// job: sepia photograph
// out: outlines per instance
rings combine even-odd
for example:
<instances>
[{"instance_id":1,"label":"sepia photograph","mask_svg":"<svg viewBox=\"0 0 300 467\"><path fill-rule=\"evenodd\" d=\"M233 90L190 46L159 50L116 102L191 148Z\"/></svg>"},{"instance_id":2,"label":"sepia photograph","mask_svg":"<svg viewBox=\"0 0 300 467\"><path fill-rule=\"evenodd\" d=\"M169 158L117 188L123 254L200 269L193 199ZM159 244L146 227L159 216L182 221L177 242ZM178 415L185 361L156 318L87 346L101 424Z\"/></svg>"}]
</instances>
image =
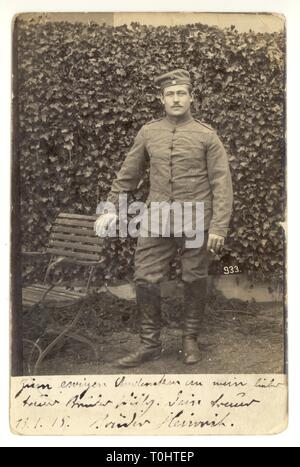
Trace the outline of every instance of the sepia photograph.
<instances>
[{"instance_id":1,"label":"sepia photograph","mask_svg":"<svg viewBox=\"0 0 300 467\"><path fill-rule=\"evenodd\" d=\"M284 16L277 13L215 13L35 12L16 14L13 24L12 178L11 295L11 376L24 378L15 398L37 388L31 377L79 375L81 388L89 375L115 376L114 387L125 386L131 377L137 386L174 386L181 376L186 378L215 375L212 386L245 387L251 374L257 391L284 388L287 369L286 328L286 36ZM253 407L262 401L239 392L227 403L223 394L210 401L210 407ZM168 433L174 428L184 433L184 426L225 426L228 415L224 414L217 421L201 421L196 425L166 417L161 424ZM67 401L65 407L78 407L78 395ZM180 393L174 394L173 405L185 405ZM220 379L223 375L246 375L244 379ZM185 379L185 385L202 385L193 379ZM22 406L35 405L28 396ZM117 422L109 420L106 425L114 429ZM189 405L196 404L192 393ZM51 389L43 383L42 390Z\"/></svg>"},{"instance_id":2,"label":"sepia photograph","mask_svg":"<svg viewBox=\"0 0 300 467\"><path fill-rule=\"evenodd\" d=\"M15 277L14 302L16 362L25 374L91 374L120 372L119 367L145 373L284 373L285 129L285 35L283 18L275 15L235 14L92 14L37 14L17 15L14 25L14 125L15 217L13 227L16 260L13 264ZM119 195L125 195L127 204L123 210L127 224L138 225L136 201L156 206L158 216L162 214L158 204L165 202L168 222L168 211L178 216L172 203L204 204L202 246L185 248L186 234L177 237L172 224L167 237L162 230L162 220L144 236L137 238L116 223L120 204ZM104 202L110 202L115 212L106 212Z\"/></svg>"}]
</instances>

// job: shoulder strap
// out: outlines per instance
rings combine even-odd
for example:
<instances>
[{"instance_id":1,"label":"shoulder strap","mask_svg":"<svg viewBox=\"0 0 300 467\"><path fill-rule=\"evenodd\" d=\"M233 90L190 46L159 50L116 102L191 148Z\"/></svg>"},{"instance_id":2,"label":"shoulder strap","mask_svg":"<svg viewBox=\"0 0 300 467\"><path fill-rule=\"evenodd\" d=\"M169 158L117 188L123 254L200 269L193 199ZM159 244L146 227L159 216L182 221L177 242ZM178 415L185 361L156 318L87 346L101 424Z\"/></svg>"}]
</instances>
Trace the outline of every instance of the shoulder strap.
<instances>
[{"instance_id":1,"label":"shoulder strap","mask_svg":"<svg viewBox=\"0 0 300 467\"><path fill-rule=\"evenodd\" d=\"M150 121L145 124L146 126L156 122L162 121L164 119L160 118L158 119L154 119Z\"/></svg>"},{"instance_id":2,"label":"shoulder strap","mask_svg":"<svg viewBox=\"0 0 300 467\"><path fill-rule=\"evenodd\" d=\"M197 119L194 119L195 121L208 129L212 131L214 131L214 129L209 125L205 123L204 123L201 121Z\"/></svg>"}]
</instances>

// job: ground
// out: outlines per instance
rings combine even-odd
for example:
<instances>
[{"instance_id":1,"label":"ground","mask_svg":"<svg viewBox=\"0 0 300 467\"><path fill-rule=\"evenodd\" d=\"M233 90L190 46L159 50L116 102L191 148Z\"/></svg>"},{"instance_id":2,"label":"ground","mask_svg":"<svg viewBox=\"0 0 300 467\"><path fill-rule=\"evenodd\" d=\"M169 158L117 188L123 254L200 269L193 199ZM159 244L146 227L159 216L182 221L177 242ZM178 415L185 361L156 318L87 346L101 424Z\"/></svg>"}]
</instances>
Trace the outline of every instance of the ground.
<instances>
[{"instance_id":1,"label":"ground","mask_svg":"<svg viewBox=\"0 0 300 467\"><path fill-rule=\"evenodd\" d=\"M108 292L95 295L87 302L84 316L79 324L80 331L92 338L96 345L98 353L97 359L86 345L69 340L64 341L62 345L47 356L39 368L39 374L160 374L171 373L175 374L194 373L200 374L213 373L282 373L284 369L284 329L283 308L281 303L258 304L233 300L226 300L220 295L211 296L205 313L203 325L198 340L202 356L201 361L194 365L183 365L181 350L181 326L183 305L181 297L163 299L163 325L162 332L163 352L160 360L145 363L137 368L121 369L116 365L117 359L136 349L139 342L136 320L136 305L134 301L117 298ZM36 331L35 318L31 312L24 316L24 336L31 339ZM68 322L71 316L71 310L50 311L50 322ZM24 372L28 373L27 364L29 347L25 345ZM94 314L90 315L91 310Z\"/></svg>"}]
</instances>

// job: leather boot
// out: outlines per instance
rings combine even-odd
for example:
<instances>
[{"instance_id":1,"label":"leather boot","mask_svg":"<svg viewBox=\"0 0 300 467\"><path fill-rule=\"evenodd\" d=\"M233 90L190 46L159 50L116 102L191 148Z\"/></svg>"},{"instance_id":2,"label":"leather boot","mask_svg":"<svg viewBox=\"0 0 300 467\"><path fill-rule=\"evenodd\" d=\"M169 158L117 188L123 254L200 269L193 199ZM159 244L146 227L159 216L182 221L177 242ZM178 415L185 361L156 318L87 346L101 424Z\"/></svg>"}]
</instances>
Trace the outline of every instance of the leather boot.
<instances>
[{"instance_id":1,"label":"leather boot","mask_svg":"<svg viewBox=\"0 0 300 467\"><path fill-rule=\"evenodd\" d=\"M123 358L118 361L118 365L122 367L135 367L147 361L156 360L160 358L161 352L160 334L161 326L160 295L160 286L153 284L137 284L136 289L136 293L139 319L140 329L140 345L136 351Z\"/></svg>"},{"instance_id":2,"label":"leather boot","mask_svg":"<svg viewBox=\"0 0 300 467\"><path fill-rule=\"evenodd\" d=\"M185 283L184 292L184 300L185 306L184 315L183 338L183 362L186 364L194 364L201 360L201 354L198 346L197 339L199 332L206 303L207 285L207 279L203 278L191 283Z\"/></svg>"}]
</instances>

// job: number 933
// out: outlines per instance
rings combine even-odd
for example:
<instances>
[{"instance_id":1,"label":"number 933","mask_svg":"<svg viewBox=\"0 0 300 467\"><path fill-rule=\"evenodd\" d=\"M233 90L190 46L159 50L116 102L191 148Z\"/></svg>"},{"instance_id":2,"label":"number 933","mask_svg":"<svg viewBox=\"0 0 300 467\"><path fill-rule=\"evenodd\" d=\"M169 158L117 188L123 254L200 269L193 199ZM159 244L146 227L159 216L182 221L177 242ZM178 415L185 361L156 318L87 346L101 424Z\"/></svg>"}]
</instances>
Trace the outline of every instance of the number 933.
<instances>
[{"instance_id":1,"label":"number 933","mask_svg":"<svg viewBox=\"0 0 300 467\"><path fill-rule=\"evenodd\" d=\"M234 266L225 266L223 267L223 271L225 275L234 274L240 273L241 272L238 266L236 265Z\"/></svg>"}]
</instances>

